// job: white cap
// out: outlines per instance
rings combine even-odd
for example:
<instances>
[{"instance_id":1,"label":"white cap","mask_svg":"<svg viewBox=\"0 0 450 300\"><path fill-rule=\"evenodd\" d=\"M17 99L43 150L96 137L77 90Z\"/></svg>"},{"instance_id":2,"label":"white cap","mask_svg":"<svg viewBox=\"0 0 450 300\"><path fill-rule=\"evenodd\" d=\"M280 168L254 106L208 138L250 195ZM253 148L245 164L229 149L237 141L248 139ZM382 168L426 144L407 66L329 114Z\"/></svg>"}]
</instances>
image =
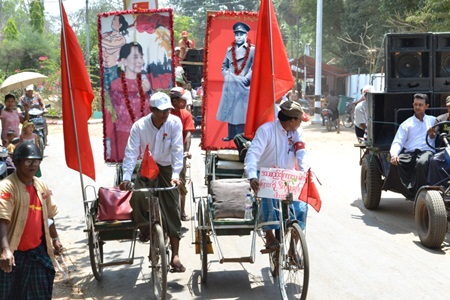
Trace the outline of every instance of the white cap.
<instances>
[{"instance_id":1,"label":"white cap","mask_svg":"<svg viewBox=\"0 0 450 300\"><path fill-rule=\"evenodd\" d=\"M25 90L27 91L31 91L29 90L34 91L34 86L35 85L31 84L27 86L26 86Z\"/></svg>"},{"instance_id":2,"label":"white cap","mask_svg":"<svg viewBox=\"0 0 450 300\"><path fill-rule=\"evenodd\" d=\"M153 107L154 107L160 110L173 109L174 107L172 106L170 97L166 94L162 92L157 92L152 95L150 99L150 106Z\"/></svg>"},{"instance_id":3,"label":"white cap","mask_svg":"<svg viewBox=\"0 0 450 300\"><path fill-rule=\"evenodd\" d=\"M374 88L372 85L365 85L363 88L362 92L364 95L364 91L365 92L373 93L375 89Z\"/></svg>"},{"instance_id":4,"label":"white cap","mask_svg":"<svg viewBox=\"0 0 450 300\"><path fill-rule=\"evenodd\" d=\"M174 51L180 51L181 50L180 47L175 47Z\"/></svg>"}]
</instances>

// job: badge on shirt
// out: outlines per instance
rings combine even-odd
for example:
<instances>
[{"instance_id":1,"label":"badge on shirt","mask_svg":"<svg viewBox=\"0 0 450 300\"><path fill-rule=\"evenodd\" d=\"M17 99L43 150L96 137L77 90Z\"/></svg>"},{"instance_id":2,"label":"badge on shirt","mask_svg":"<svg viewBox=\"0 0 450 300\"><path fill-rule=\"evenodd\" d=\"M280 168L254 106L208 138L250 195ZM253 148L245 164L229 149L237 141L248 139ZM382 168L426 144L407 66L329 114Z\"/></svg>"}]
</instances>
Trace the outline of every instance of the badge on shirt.
<instances>
[{"instance_id":1,"label":"badge on shirt","mask_svg":"<svg viewBox=\"0 0 450 300\"><path fill-rule=\"evenodd\" d=\"M10 200L11 196L11 193L6 192L2 192L1 194L0 192L0 198L6 200Z\"/></svg>"}]
</instances>

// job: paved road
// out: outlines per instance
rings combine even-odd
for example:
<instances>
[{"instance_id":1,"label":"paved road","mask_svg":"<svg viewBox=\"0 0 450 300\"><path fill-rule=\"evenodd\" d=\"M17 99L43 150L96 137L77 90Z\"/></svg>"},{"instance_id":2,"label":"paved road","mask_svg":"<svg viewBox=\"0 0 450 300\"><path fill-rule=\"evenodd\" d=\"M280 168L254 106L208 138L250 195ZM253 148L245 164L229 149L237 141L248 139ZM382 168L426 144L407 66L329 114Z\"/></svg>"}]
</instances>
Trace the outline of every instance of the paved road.
<instances>
[{"instance_id":1,"label":"paved road","mask_svg":"<svg viewBox=\"0 0 450 300\"><path fill-rule=\"evenodd\" d=\"M359 151L352 146L355 140L352 129L343 129L340 134L326 131L322 126L306 124L307 145L313 162L313 168L322 184L319 189L324 203L320 214L310 209L307 227L307 239L310 256L311 273L308 299L446 299L450 289L448 282L450 267L450 237L448 233L442 248L437 250L423 248L416 233L412 210L413 203L404 199L398 194L383 192L380 208L374 212L364 209L360 196L359 177ZM57 224L63 243L68 250L71 279L67 284L59 277L55 287L54 299L149 299L150 289L147 257L148 245L137 244L135 263L129 266L112 267L104 269L104 281L98 282L93 278L90 266L86 235L82 232L85 227L79 174L65 167L61 129L61 125L51 125L50 130L50 145L46 150L47 157L42 164L43 176L52 188L61 210L57 220ZM184 237L181 243L181 257L188 271L182 274L169 274L169 299L279 299L279 293L269 274L268 257L257 252L256 264L219 264L216 256L211 256L208 283L205 287L200 282L200 260L192 244L190 222L184 222ZM114 178L114 166L108 166L103 162L102 129L101 124L89 124L96 165L97 183L85 178L85 185L111 186ZM204 174L202 153L198 147L199 139L195 138L193 144L194 157L192 163L195 171L192 175L197 195L206 195L203 179ZM233 237L221 241L224 252L241 256L250 252L249 237ZM105 257L116 257L124 254L125 246L117 241L105 244ZM263 244L258 240L258 250Z\"/></svg>"}]
</instances>

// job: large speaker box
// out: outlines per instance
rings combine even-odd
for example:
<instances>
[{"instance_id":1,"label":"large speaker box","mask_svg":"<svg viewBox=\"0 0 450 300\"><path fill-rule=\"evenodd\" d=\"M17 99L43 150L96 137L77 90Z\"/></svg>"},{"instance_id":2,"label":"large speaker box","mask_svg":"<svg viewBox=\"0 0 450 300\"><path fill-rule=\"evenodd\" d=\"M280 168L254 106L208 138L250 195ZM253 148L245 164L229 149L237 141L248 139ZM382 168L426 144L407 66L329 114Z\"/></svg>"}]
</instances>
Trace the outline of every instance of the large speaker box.
<instances>
[{"instance_id":1,"label":"large speaker box","mask_svg":"<svg viewBox=\"0 0 450 300\"><path fill-rule=\"evenodd\" d=\"M435 33L433 37L435 55L434 74L434 91L439 92L450 92L450 33Z\"/></svg>"},{"instance_id":2,"label":"large speaker box","mask_svg":"<svg viewBox=\"0 0 450 300\"><path fill-rule=\"evenodd\" d=\"M421 33L417 34L388 34L385 51L386 55L386 69L385 84L387 92L405 92L428 91L432 90L432 38L432 33Z\"/></svg>"}]
</instances>

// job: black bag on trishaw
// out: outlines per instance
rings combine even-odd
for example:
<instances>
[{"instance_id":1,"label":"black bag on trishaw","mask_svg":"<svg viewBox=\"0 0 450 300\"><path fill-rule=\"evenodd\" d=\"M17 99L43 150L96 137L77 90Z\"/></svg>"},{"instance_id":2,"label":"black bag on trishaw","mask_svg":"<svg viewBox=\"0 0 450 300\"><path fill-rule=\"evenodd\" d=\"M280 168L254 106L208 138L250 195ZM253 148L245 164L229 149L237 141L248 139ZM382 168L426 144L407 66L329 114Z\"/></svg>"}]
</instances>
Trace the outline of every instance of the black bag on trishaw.
<instances>
[{"instance_id":1,"label":"black bag on trishaw","mask_svg":"<svg viewBox=\"0 0 450 300\"><path fill-rule=\"evenodd\" d=\"M130 204L130 200L132 195L132 191L124 191L117 188L110 188L100 187L98 193L98 198L97 219L100 221L128 220L132 220L132 209Z\"/></svg>"}]
</instances>

